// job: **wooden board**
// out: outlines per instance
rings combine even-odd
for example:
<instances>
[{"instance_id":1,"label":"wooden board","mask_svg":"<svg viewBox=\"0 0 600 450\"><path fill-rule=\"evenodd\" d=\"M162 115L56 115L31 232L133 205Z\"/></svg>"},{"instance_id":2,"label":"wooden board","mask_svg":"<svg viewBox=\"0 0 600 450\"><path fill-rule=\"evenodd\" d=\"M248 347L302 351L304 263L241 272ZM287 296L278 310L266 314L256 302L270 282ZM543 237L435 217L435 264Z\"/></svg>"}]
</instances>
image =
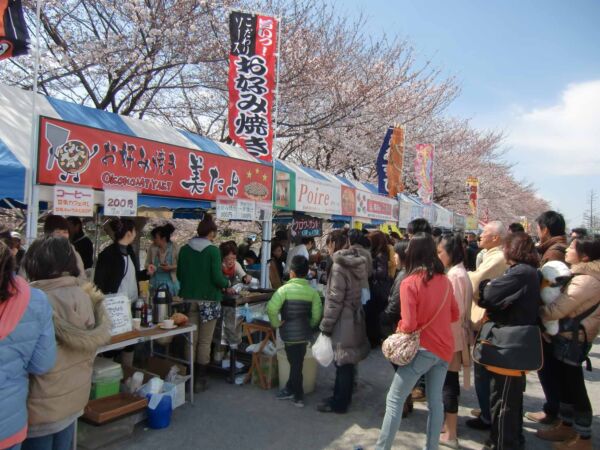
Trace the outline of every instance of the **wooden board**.
<instances>
[{"instance_id":1,"label":"wooden board","mask_svg":"<svg viewBox=\"0 0 600 450\"><path fill-rule=\"evenodd\" d=\"M94 424L100 425L109 421L114 420L126 415L143 409L147 407L148 402L145 398L129 394L121 393L116 395L89 401L84 410L83 419Z\"/></svg>"}]
</instances>

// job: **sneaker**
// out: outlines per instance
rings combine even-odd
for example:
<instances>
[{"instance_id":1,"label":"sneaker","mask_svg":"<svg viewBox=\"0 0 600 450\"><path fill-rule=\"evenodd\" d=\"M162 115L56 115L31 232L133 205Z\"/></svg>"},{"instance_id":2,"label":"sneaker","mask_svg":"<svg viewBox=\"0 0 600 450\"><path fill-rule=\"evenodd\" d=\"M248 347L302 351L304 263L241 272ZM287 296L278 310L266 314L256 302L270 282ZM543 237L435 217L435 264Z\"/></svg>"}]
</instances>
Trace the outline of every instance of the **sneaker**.
<instances>
[{"instance_id":1,"label":"sneaker","mask_svg":"<svg viewBox=\"0 0 600 450\"><path fill-rule=\"evenodd\" d=\"M441 439L439 442L439 447L442 447L454 449L460 449L460 447L458 439L453 439L455 440L442 441Z\"/></svg>"},{"instance_id":2,"label":"sneaker","mask_svg":"<svg viewBox=\"0 0 600 450\"><path fill-rule=\"evenodd\" d=\"M276 398L279 400L292 400L294 399L294 395L288 390L284 388L277 393Z\"/></svg>"},{"instance_id":3,"label":"sneaker","mask_svg":"<svg viewBox=\"0 0 600 450\"><path fill-rule=\"evenodd\" d=\"M537 430L536 435L540 439L553 442L562 442L570 440L576 437L577 434L574 430L572 426L565 425L562 421L558 424L550 428Z\"/></svg>"},{"instance_id":4,"label":"sneaker","mask_svg":"<svg viewBox=\"0 0 600 450\"><path fill-rule=\"evenodd\" d=\"M567 441L554 444L553 448L556 450L592 450L592 442L591 438L583 439L577 434L575 437Z\"/></svg>"},{"instance_id":5,"label":"sneaker","mask_svg":"<svg viewBox=\"0 0 600 450\"><path fill-rule=\"evenodd\" d=\"M476 417L476 418L480 417L481 413L481 409L472 409L470 412L471 416Z\"/></svg>"},{"instance_id":6,"label":"sneaker","mask_svg":"<svg viewBox=\"0 0 600 450\"><path fill-rule=\"evenodd\" d=\"M491 424L485 422L480 418L482 417L476 417L478 418L469 419L464 423L468 426L467 427L478 430L488 430L491 428Z\"/></svg>"},{"instance_id":7,"label":"sneaker","mask_svg":"<svg viewBox=\"0 0 600 450\"><path fill-rule=\"evenodd\" d=\"M298 407L299 408L303 408L305 405L303 400L294 400L293 402L294 406Z\"/></svg>"},{"instance_id":8,"label":"sneaker","mask_svg":"<svg viewBox=\"0 0 600 450\"><path fill-rule=\"evenodd\" d=\"M546 425L555 425L558 421L558 417L549 415L543 411L538 412L527 412L524 416L528 419L534 422Z\"/></svg>"}]
</instances>

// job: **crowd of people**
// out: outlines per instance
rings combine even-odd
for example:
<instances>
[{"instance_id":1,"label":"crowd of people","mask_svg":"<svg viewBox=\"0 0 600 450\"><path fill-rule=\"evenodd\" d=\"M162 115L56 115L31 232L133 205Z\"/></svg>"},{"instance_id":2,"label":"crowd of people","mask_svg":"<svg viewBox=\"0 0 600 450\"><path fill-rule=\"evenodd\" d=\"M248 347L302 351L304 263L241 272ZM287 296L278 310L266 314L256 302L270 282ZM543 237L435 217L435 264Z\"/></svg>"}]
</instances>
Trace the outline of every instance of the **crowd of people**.
<instances>
[{"instance_id":1,"label":"crowd of people","mask_svg":"<svg viewBox=\"0 0 600 450\"><path fill-rule=\"evenodd\" d=\"M317 328L331 343L336 372L333 393L316 406L319 412L345 414L351 406L358 364L396 333L419 333L419 349L408 364L391 364L394 375L386 400L386 411L376 449L390 449L402 419L411 413L414 401L428 401L427 448L459 448L457 428L461 380L468 389L472 366L479 407L465 424L474 429L490 431L484 447L494 449L524 449L523 417L549 426L536 432L540 439L556 442L556 448L591 449L592 410L582 373L587 354L600 328L600 236L588 236L585 229L574 229L567 238L563 216L549 210L536 220L538 243L517 224L488 223L480 234L445 233L419 218L407 226L406 237L353 229L335 230L326 235L323 248L319 250L313 238L296 239L292 246L286 230L278 230L272 243L267 273L274 293L266 308L272 326L279 330L290 366L289 381L276 397L304 407L302 368L305 354ZM91 367L97 348L109 342L109 325L101 301L106 294L123 294L133 303L140 297L140 281L148 280L151 291L165 289L184 303L189 321L197 325L192 356L195 366L194 391L199 392L208 388L208 371L216 326L223 313L221 302L225 295L235 295L237 285L252 285L258 259L251 238L240 245L218 239L218 227L210 214L205 214L194 237L180 247L171 239L176 228L168 223L153 228L145 262L141 267L134 245L137 233L135 221L118 217L107 224L112 243L99 252L92 277L94 254L92 242L83 232L81 219L49 215L44 223L44 236L22 249L19 234L0 229L0 387L5 394L0 400L0 448L65 449L73 438L74 425L88 400L91 383ZM541 412L523 412L523 394L527 372L537 370L546 401ZM570 275L552 281L559 298L544 303L540 270L555 261L563 262ZM514 367L522 350L538 354L543 363L533 370ZM506 365L500 357L492 361L485 346L491 342L505 347L514 361ZM133 365L133 348L128 348L119 355L123 364ZM545 328L547 321L559 321L556 334ZM323 282L322 297L314 286Z\"/></svg>"}]
</instances>

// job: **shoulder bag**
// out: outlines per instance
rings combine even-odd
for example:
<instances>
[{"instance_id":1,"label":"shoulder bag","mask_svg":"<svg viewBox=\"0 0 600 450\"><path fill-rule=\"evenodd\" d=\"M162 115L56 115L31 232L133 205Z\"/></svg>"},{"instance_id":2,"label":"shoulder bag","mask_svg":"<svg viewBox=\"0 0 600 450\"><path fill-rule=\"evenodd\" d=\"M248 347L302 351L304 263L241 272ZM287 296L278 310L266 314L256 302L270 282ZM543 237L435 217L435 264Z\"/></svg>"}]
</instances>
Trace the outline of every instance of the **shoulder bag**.
<instances>
[{"instance_id":1,"label":"shoulder bag","mask_svg":"<svg viewBox=\"0 0 600 450\"><path fill-rule=\"evenodd\" d=\"M448 282L444 298L440 306L429 322L416 331L409 333L397 332L389 336L382 344L382 351L385 357L392 363L399 366L407 365L413 360L417 353L420 346L420 333L431 324L442 310L447 300L450 287L450 282Z\"/></svg>"}]
</instances>

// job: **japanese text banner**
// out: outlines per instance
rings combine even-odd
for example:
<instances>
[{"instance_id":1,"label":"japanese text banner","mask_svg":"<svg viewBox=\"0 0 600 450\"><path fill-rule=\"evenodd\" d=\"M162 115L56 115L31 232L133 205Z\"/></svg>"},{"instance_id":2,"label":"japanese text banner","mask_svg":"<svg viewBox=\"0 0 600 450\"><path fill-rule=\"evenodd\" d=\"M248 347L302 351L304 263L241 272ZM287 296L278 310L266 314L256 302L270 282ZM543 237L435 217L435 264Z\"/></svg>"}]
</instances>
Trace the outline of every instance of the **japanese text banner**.
<instances>
[{"instance_id":1,"label":"japanese text banner","mask_svg":"<svg viewBox=\"0 0 600 450\"><path fill-rule=\"evenodd\" d=\"M378 189L380 194L394 198L400 193L404 191L403 176L404 144L404 129L398 126L388 128L377 159Z\"/></svg>"},{"instance_id":2,"label":"japanese text banner","mask_svg":"<svg viewBox=\"0 0 600 450\"><path fill-rule=\"evenodd\" d=\"M270 166L172 145L75 124L59 120L42 117L40 123L38 162L38 183L51 185L64 184L87 186L97 189L108 187L134 189L143 194L213 201L219 196L260 201L272 201L272 170Z\"/></svg>"},{"instance_id":3,"label":"japanese text banner","mask_svg":"<svg viewBox=\"0 0 600 450\"><path fill-rule=\"evenodd\" d=\"M274 99L276 58L278 23L275 18L261 15L233 11L230 15L229 26L231 43L229 59L229 76L228 80L229 100L229 137L253 156L268 162L272 162L273 133L272 116Z\"/></svg>"},{"instance_id":4,"label":"japanese text banner","mask_svg":"<svg viewBox=\"0 0 600 450\"><path fill-rule=\"evenodd\" d=\"M433 203L434 181L433 169L434 157L434 148L432 144L416 144L415 171L415 176L418 186L418 194L423 203L428 204Z\"/></svg>"}]
</instances>

